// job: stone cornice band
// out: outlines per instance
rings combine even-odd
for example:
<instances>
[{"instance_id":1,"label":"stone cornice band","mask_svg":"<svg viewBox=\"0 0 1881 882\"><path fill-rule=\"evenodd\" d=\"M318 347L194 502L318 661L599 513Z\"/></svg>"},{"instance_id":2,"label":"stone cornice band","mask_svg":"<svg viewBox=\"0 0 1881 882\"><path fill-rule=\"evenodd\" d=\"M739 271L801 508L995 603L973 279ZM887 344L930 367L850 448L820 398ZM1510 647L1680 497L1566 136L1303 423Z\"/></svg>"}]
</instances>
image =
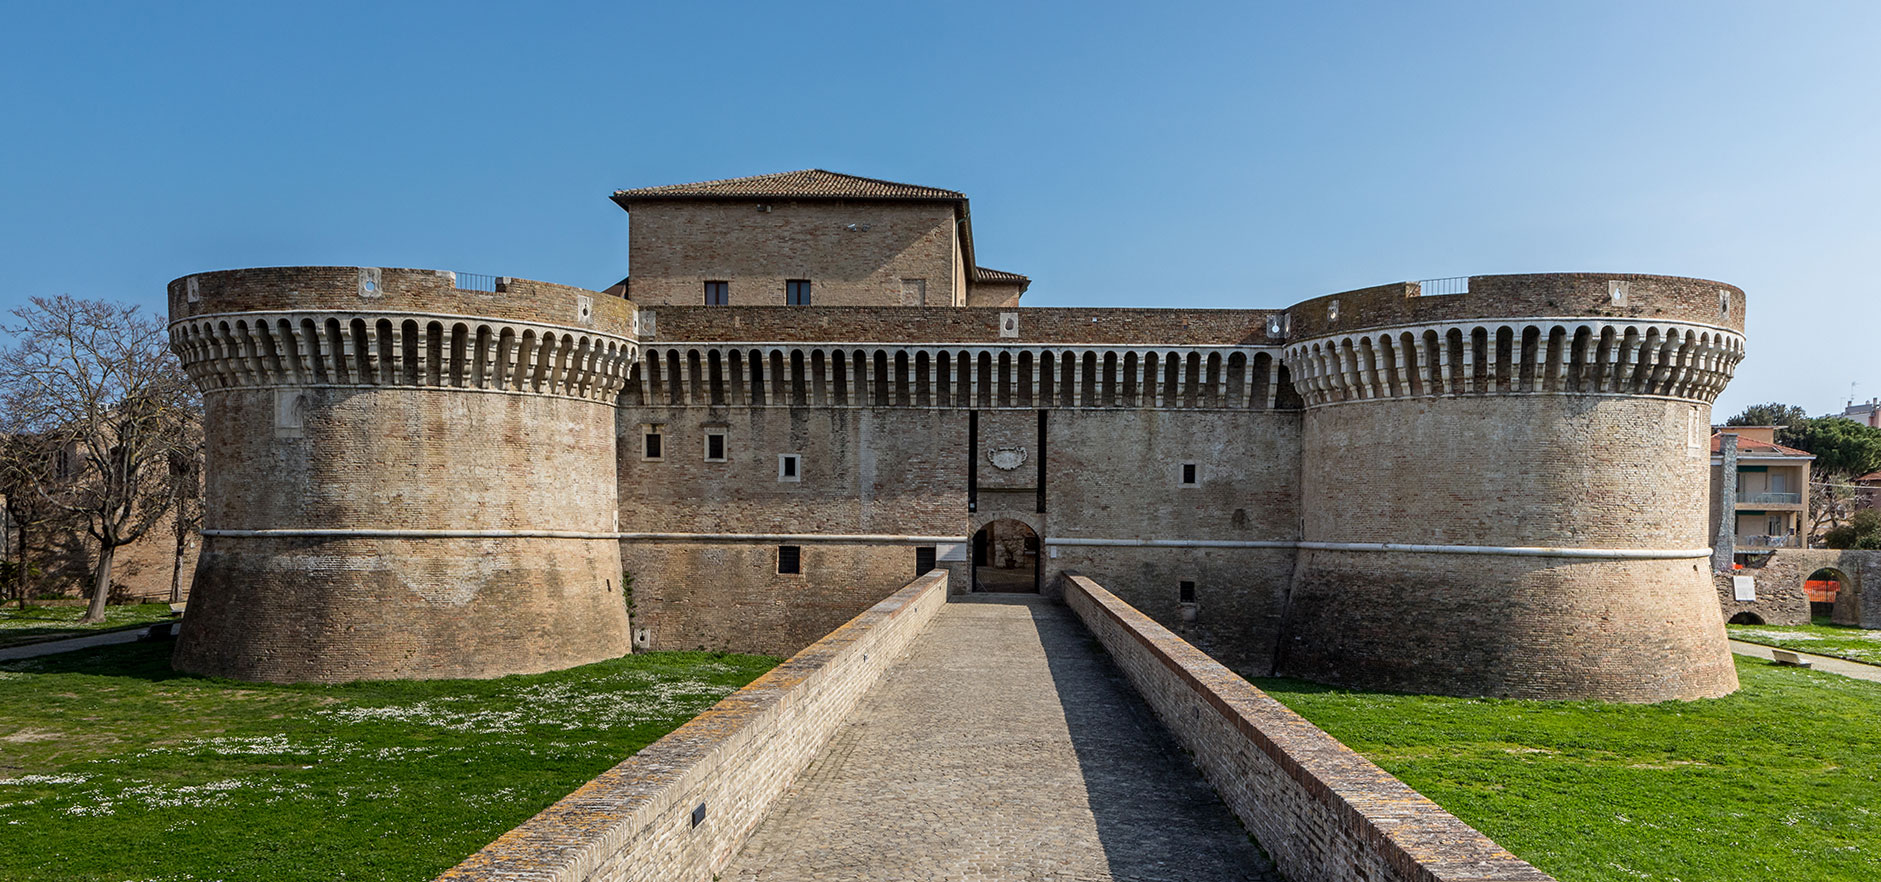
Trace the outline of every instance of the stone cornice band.
<instances>
[{"instance_id":1,"label":"stone cornice band","mask_svg":"<svg viewBox=\"0 0 1881 882\"><path fill-rule=\"evenodd\" d=\"M310 528L306 529L203 529L203 536L237 538L369 538L418 539L528 538L702 542L939 544L966 543L967 537L886 534L687 533L660 533L599 531ZM1273 540L1212 540L1065 538L1043 538L1044 546L1259 549L1488 555L1623 560L1678 560L1709 557L1712 549L1623 549Z\"/></svg>"}]
</instances>

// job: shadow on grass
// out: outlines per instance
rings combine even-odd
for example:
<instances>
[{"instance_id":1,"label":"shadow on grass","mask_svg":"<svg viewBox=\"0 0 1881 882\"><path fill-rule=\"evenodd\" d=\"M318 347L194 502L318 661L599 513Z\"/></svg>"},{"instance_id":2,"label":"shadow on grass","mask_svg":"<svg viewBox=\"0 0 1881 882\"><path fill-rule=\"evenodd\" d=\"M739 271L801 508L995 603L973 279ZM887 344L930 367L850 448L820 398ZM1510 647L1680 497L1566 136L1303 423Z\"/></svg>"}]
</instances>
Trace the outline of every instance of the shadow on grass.
<instances>
[{"instance_id":1,"label":"shadow on grass","mask_svg":"<svg viewBox=\"0 0 1881 882\"><path fill-rule=\"evenodd\" d=\"M109 677L121 677L156 682L180 679L207 680L198 676L177 671L170 667L170 656L175 644L173 640L154 640L111 645L30 658L0 662L0 671L42 674L78 674Z\"/></svg>"},{"instance_id":2,"label":"shadow on grass","mask_svg":"<svg viewBox=\"0 0 1881 882\"><path fill-rule=\"evenodd\" d=\"M73 628L67 625L23 628L10 628L0 633L0 649L18 645L37 642L54 637L78 637L89 636L99 631Z\"/></svg>"}]
</instances>

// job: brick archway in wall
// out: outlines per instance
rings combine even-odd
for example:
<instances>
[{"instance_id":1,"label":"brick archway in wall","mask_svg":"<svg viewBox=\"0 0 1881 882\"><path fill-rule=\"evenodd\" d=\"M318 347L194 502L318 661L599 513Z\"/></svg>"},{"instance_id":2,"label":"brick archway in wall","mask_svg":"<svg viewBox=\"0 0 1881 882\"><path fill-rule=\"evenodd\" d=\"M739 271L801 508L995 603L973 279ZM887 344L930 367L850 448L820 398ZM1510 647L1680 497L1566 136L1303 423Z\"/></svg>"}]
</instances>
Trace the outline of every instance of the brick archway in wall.
<instances>
[{"instance_id":1,"label":"brick archway in wall","mask_svg":"<svg viewBox=\"0 0 1881 882\"><path fill-rule=\"evenodd\" d=\"M1727 621L1739 613L1751 612L1773 626L1810 623L1810 603L1806 586L1810 576L1825 568L1836 571L1840 582L1830 619L1836 624L1881 629L1881 551L1783 548L1765 553L1737 554L1741 568L1715 576L1723 615ZM1754 600L1738 600L1733 583L1733 576L1749 577Z\"/></svg>"},{"instance_id":2,"label":"brick archway in wall","mask_svg":"<svg viewBox=\"0 0 1881 882\"><path fill-rule=\"evenodd\" d=\"M980 526L971 536L969 551L971 591L978 593L1040 593L1043 548L1040 532L1032 525L1017 518L995 518Z\"/></svg>"},{"instance_id":3,"label":"brick archway in wall","mask_svg":"<svg viewBox=\"0 0 1881 882\"><path fill-rule=\"evenodd\" d=\"M1847 573L1837 566L1825 566L1805 575L1804 587L1809 601L1811 618L1832 618L1835 605L1843 595L1852 595L1855 590L1855 580ZM1831 589L1825 598L1822 594L1824 588ZM1832 587L1822 583L1833 583Z\"/></svg>"}]
</instances>

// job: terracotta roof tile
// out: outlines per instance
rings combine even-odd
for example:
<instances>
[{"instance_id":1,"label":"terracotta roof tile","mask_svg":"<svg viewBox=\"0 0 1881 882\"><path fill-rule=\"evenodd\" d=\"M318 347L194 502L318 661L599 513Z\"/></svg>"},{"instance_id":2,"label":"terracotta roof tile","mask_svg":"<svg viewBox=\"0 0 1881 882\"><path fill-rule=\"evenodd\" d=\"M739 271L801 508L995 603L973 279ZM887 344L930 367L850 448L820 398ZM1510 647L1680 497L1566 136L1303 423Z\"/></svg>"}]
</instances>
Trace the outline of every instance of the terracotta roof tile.
<instances>
[{"instance_id":1,"label":"terracotta roof tile","mask_svg":"<svg viewBox=\"0 0 1881 882\"><path fill-rule=\"evenodd\" d=\"M1740 454L1767 456L1792 456L1813 458L1813 454L1793 448L1740 436L1738 446ZM1721 433L1714 433L1711 438L1711 452L1715 454L1722 452Z\"/></svg>"},{"instance_id":2,"label":"terracotta roof tile","mask_svg":"<svg viewBox=\"0 0 1881 882\"><path fill-rule=\"evenodd\" d=\"M612 199L623 206L631 201L659 199L742 199L746 198L911 200L920 201L963 201L966 197L960 192L836 173L817 168L782 173L684 184L617 190Z\"/></svg>"},{"instance_id":3,"label":"terracotta roof tile","mask_svg":"<svg viewBox=\"0 0 1881 882\"><path fill-rule=\"evenodd\" d=\"M1029 283L1029 277L1020 274L996 270L984 267L975 267L974 281L979 282L1004 283Z\"/></svg>"},{"instance_id":4,"label":"terracotta roof tile","mask_svg":"<svg viewBox=\"0 0 1881 882\"><path fill-rule=\"evenodd\" d=\"M1881 470L1858 477L1854 480L1859 483L1874 482L1881 482Z\"/></svg>"}]
</instances>

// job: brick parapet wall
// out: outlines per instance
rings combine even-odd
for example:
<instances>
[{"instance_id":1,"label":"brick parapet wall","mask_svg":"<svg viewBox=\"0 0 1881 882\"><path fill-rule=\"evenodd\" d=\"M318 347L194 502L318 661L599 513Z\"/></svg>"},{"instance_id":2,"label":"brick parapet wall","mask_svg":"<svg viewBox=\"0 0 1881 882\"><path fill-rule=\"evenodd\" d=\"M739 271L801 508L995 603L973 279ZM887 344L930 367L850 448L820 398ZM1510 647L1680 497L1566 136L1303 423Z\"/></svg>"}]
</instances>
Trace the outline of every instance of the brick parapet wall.
<instances>
[{"instance_id":1,"label":"brick parapet wall","mask_svg":"<svg viewBox=\"0 0 1881 882\"><path fill-rule=\"evenodd\" d=\"M1286 309L1290 340L1400 325L1551 316L1601 317L1638 321L1679 321L1714 326L1741 333L1744 327L1745 301L1742 289L1719 282L1695 278L1623 273L1548 273L1469 276L1467 294L1424 295L1419 282L1403 282L1331 294L1304 301ZM1613 302L1612 282L1625 283L1624 303ZM1336 318L1331 308L1337 300Z\"/></svg>"},{"instance_id":2,"label":"brick parapet wall","mask_svg":"<svg viewBox=\"0 0 1881 882\"><path fill-rule=\"evenodd\" d=\"M484 882L682 882L711 879L732 858L775 801L828 740L859 699L910 646L946 600L946 575L937 571L912 582L733 695L490 844L437 879ZM694 808L705 806L704 821L694 824Z\"/></svg>"},{"instance_id":3,"label":"brick parapet wall","mask_svg":"<svg viewBox=\"0 0 1881 882\"><path fill-rule=\"evenodd\" d=\"M1349 879L1464 882L1531 882L1553 878L1516 857L1087 578L1073 575L1065 579L1065 600L1090 629L1286 877L1296 879Z\"/></svg>"},{"instance_id":4,"label":"brick parapet wall","mask_svg":"<svg viewBox=\"0 0 1881 882\"><path fill-rule=\"evenodd\" d=\"M441 270L342 266L256 267L181 276L168 284L169 315L173 322L222 313L301 311L328 311L385 313L428 313L578 327L618 336L633 336L635 306L626 300L577 287L523 279L504 279L496 292L460 289L457 274ZM592 306L592 320L585 320L579 311L582 297Z\"/></svg>"},{"instance_id":5,"label":"brick parapet wall","mask_svg":"<svg viewBox=\"0 0 1881 882\"><path fill-rule=\"evenodd\" d=\"M945 308L858 306L756 307L741 308L658 306L643 309L654 317L655 339L664 342L781 342L892 343L1079 344L1159 347L1176 346L1277 346L1281 341L1266 335L1265 318L1279 310L1050 308L967 307ZM1017 313L1016 333L1002 337L1002 314Z\"/></svg>"}]
</instances>

